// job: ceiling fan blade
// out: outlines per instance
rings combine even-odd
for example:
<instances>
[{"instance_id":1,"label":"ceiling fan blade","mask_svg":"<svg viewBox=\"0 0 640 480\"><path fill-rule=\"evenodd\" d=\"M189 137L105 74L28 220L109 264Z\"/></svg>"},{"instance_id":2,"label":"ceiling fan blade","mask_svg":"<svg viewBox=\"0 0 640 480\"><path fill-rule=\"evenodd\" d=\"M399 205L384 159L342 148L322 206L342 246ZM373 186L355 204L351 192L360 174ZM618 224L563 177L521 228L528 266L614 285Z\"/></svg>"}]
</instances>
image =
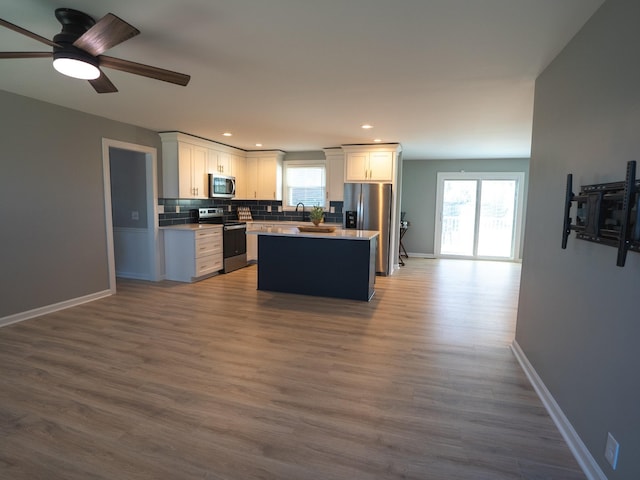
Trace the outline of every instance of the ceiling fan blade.
<instances>
[{"instance_id":1,"label":"ceiling fan blade","mask_svg":"<svg viewBox=\"0 0 640 480\"><path fill-rule=\"evenodd\" d=\"M94 56L99 55L105 51L139 34L141 32L115 15L108 13L74 42L74 46L83 50Z\"/></svg>"},{"instance_id":2,"label":"ceiling fan blade","mask_svg":"<svg viewBox=\"0 0 640 480\"><path fill-rule=\"evenodd\" d=\"M0 52L0 59L5 58L44 58L53 56L52 52Z\"/></svg>"},{"instance_id":3,"label":"ceiling fan blade","mask_svg":"<svg viewBox=\"0 0 640 480\"><path fill-rule=\"evenodd\" d=\"M61 47L58 44L46 38L36 34L0 18L0 25L1 25L16 32L24 35L43 43L53 47Z\"/></svg>"},{"instance_id":4,"label":"ceiling fan blade","mask_svg":"<svg viewBox=\"0 0 640 480\"><path fill-rule=\"evenodd\" d=\"M97 93L114 93L118 91L118 90L115 86L105 74L101 70L101 75L97 79L89 80L89 84L90 83Z\"/></svg>"},{"instance_id":5,"label":"ceiling fan blade","mask_svg":"<svg viewBox=\"0 0 640 480\"><path fill-rule=\"evenodd\" d=\"M190 80L190 76L180 73L134 62L117 58L102 55L99 58L100 67L110 68L163 81L183 86L186 86Z\"/></svg>"}]
</instances>

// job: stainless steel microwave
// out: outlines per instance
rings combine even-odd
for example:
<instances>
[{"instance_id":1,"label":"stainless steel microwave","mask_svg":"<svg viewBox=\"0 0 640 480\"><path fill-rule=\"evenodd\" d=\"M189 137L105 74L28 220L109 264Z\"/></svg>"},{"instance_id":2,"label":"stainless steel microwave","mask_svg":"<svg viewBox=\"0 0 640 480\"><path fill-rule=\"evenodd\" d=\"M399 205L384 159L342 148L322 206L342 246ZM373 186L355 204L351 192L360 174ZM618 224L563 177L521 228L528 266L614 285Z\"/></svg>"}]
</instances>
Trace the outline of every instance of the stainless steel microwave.
<instances>
[{"instance_id":1,"label":"stainless steel microwave","mask_svg":"<svg viewBox=\"0 0 640 480\"><path fill-rule=\"evenodd\" d=\"M232 176L226 176L213 173L208 174L209 180L209 197L214 198L231 198L235 197L236 187L236 179Z\"/></svg>"}]
</instances>

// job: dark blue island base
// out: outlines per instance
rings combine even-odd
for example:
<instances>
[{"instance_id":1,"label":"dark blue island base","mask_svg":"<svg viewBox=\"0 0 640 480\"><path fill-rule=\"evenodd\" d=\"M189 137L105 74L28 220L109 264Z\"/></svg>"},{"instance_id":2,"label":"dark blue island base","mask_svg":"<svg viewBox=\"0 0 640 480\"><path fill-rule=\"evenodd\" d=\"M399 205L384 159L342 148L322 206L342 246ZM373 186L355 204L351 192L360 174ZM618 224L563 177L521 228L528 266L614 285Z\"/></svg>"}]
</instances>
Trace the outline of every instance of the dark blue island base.
<instances>
[{"instance_id":1,"label":"dark blue island base","mask_svg":"<svg viewBox=\"0 0 640 480\"><path fill-rule=\"evenodd\" d=\"M258 235L258 290L262 290L319 296L369 301L375 292L374 287L377 238L356 240L346 239Z\"/></svg>"}]
</instances>

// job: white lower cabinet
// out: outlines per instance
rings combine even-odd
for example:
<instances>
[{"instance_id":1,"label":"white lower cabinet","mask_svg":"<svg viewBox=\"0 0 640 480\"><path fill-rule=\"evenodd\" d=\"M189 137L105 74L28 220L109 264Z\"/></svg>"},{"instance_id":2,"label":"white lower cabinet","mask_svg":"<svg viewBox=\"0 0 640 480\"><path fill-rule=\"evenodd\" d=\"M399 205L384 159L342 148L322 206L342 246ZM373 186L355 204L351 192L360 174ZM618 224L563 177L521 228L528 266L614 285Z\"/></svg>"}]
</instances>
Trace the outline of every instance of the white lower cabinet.
<instances>
[{"instance_id":1,"label":"white lower cabinet","mask_svg":"<svg viewBox=\"0 0 640 480\"><path fill-rule=\"evenodd\" d=\"M247 235L247 261L256 262L258 261L258 235ZM272 223L247 222L247 231L268 231L273 225Z\"/></svg>"},{"instance_id":2,"label":"white lower cabinet","mask_svg":"<svg viewBox=\"0 0 640 480\"><path fill-rule=\"evenodd\" d=\"M197 229L181 228L174 229L168 228L164 230L166 279L185 282L192 282L218 272L223 269L223 246L222 225L213 225L209 227Z\"/></svg>"},{"instance_id":3,"label":"white lower cabinet","mask_svg":"<svg viewBox=\"0 0 640 480\"><path fill-rule=\"evenodd\" d=\"M247 262L257 262L258 255L257 244L257 239L258 239L257 235L247 235L246 241L247 253Z\"/></svg>"}]
</instances>

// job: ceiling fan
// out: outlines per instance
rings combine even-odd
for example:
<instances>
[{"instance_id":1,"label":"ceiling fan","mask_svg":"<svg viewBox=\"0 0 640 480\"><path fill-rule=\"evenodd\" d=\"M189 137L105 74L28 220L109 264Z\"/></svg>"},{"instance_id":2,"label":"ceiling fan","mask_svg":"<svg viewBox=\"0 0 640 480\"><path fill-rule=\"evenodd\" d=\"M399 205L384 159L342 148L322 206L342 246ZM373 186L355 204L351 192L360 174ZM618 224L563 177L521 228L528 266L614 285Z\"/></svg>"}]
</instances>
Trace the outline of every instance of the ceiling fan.
<instances>
[{"instance_id":1,"label":"ceiling fan","mask_svg":"<svg viewBox=\"0 0 640 480\"><path fill-rule=\"evenodd\" d=\"M100 68L110 68L183 86L188 84L191 76L180 73L113 57L102 55L103 52L139 34L137 29L113 14L109 13L96 22L92 17L82 12L67 8L57 8L54 15L62 25L62 32L54 36L52 41L0 18L0 25L52 47L54 51L48 52L0 52L0 59L17 58L32 58L53 57L53 65L56 70L66 75L87 80L98 93L110 93L119 91Z\"/></svg>"}]
</instances>

